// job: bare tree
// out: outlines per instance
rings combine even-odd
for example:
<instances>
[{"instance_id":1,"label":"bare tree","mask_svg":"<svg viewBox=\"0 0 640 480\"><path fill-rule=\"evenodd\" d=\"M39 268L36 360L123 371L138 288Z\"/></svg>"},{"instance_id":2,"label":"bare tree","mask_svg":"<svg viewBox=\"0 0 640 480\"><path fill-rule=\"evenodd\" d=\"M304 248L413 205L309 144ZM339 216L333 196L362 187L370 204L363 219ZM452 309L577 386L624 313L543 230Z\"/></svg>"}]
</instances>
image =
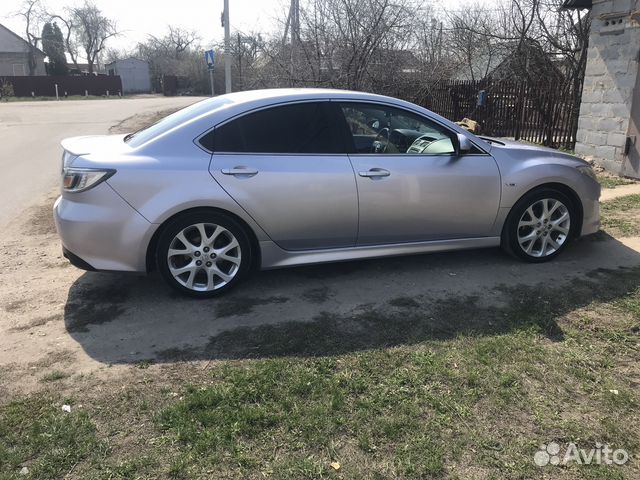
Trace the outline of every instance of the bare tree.
<instances>
[{"instance_id":1,"label":"bare tree","mask_svg":"<svg viewBox=\"0 0 640 480\"><path fill-rule=\"evenodd\" d=\"M192 91L203 93L207 91L208 85L208 79L199 37L196 32L178 27L168 25L166 33L162 36L149 36L147 41L138 44L136 48L136 55L149 63L150 71L155 88L160 88L161 80L163 75L175 75L181 77L186 88Z\"/></svg>"},{"instance_id":2,"label":"bare tree","mask_svg":"<svg viewBox=\"0 0 640 480\"><path fill-rule=\"evenodd\" d=\"M44 17L42 5L40 0L24 0L20 9L15 15L23 18L25 22L25 34L26 40L29 46L28 61L29 75L32 76L36 74L37 64L37 54L38 46L41 41L40 32Z\"/></svg>"},{"instance_id":3,"label":"bare tree","mask_svg":"<svg viewBox=\"0 0 640 480\"><path fill-rule=\"evenodd\" d=\"M493 36L500 34L499 19L491 12L487 11L483 5L475 4L463 10L448 13L448 24L447 41L459 76L474 81L484 78L496 67L499 60L500 41L505 41L501 36L499 40Z\"/></svg>"},{"instance_id":4,"label":"bare tree","mask_svg":"<svg viewBox=\"0 0 640 480\"><path fill-rule=\"evenodd\" d=\"M68 30L72 32L75 39L76 44L82 48L87 61L89 73L93 73L95 64L99 59L107 40L119 34L116 24L114 21L104 16L100 9L89 0L86 0L80 7L73 7L69 9L69 17Z\"/></svg>"}]
</instances>

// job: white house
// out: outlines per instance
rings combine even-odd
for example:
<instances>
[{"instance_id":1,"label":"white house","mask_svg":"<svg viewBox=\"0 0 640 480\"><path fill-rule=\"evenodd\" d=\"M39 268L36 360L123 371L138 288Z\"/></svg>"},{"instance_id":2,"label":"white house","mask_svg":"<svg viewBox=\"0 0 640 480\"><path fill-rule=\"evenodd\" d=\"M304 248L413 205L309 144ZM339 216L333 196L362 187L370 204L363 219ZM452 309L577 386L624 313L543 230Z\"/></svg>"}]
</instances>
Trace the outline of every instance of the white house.
<instances>
[{"instance_id":1,"label":"white house","mask_svg":"<svg viewBox=\"0 0 640 480\"><path fill-rule=\"evenodd\" d=\"M0 76L24 76L29 75L29 57L30 45L21 37L1 24L0 25ZM34 49L35 69L34 75L46 75L44 62L45 54L38 48Z\"/></svg>"},{"instance_id":2,"label":"white house","mask_svg":"<svg viewBox=\"0 0 640 480\"><path fill-rule=\"evenodd\" d=\"M121 59L104 65L109 75L120 75L123 87L123 93L147 93L151 91L151 81L150 77L149 66L147 62L133 57Z\"/></svg>"}]
</instances>

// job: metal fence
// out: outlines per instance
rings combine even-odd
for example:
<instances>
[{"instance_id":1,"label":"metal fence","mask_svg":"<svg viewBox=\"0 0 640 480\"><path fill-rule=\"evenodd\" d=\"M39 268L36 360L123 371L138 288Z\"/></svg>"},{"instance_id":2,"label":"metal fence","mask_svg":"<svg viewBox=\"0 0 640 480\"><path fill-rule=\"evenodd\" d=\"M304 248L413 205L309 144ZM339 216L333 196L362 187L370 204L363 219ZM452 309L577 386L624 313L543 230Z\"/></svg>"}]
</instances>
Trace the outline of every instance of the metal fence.
<instances>
[{"instance_id":1,"label":"metal fence","mask_svg":"<svg viewBox=\"0 0 640 480\"><path fill-rule=\"evenodd\" d=\"M575 146L581 95L581 84L552 85L547 82L484 81L448 81L440 82L427 89L420 102L425 107L453 121L459 121L466 117L480 123L481 134L489 136L511 137L552 147L573 150Z\"/></svg>"},{"instance_id":2,"label":"metal fence","mask_svg":"<svg viewBox=\"0 0 640 480\"><path fill-rule=\"evenodd\" d=\"M98 96L109 95L117 95L122 92L122 84L120 76L94 75L88 75L84 76L6 76L0 77L0 83L10 83L13 87L14 95L18 97L41 96L56 96L56 84L58 87L58 92L59 96L70 95L94 95Z\"/></svg>"}]
</instances>

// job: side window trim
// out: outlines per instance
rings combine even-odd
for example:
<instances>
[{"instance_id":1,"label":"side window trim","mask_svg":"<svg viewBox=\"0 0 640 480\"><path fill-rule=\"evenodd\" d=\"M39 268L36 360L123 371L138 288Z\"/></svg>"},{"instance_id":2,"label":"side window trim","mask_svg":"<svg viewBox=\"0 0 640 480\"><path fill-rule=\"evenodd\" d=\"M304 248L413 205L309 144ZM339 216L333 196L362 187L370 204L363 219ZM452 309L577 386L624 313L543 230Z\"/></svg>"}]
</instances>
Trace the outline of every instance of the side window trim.
<instances>
[{"instance_id":1,"label":"side window trim","mask_svg":"<svg viewBox=\"0 0 640 480\"><path fill-rule=\"evenodd\" d=\"M357 99L332 98L331 101L338 105L342 103L358 103L368 105L391 108L397 109L422 118L444 129L453 137L459 133L436 119L414 110L391 103L377 101ZM484 148L472 140L470 138L472 145L481 151L478 153L468 153L460 156L492 156ZM388 153L384 155L390 157L397 156L403 156L408 155L405 153ZM370 153L361 153L355 151L350 155L381 155L372 152ZM437 156L450 155L452 154L434 154L428 156ZM344 115L342 110L339 106L338 109L343 117L344 119Z\"/></svg>"}]
</instances>

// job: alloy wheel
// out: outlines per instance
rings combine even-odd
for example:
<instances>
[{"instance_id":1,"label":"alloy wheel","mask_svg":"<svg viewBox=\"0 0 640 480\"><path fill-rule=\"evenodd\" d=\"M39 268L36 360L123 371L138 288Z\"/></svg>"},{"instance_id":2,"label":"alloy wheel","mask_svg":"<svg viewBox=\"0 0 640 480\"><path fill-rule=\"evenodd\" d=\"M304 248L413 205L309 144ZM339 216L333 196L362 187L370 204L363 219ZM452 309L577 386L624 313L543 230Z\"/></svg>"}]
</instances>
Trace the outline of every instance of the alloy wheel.
<instances>
[{"instance_id":1,"label":"alloy wheel","mask_svg":"<svg viewBox=\"0 0 640 480\"><path fill-rule=\"evenodd\" d=\"M191 290L201 292L207 292L219 289L230 283L239 271L242 258L241 248L239 242L231 232L222 226L211 223L197 223L181 230L170 242L167 254L167 260L170 273L178 283Z\"/></svg>"},{"instance_id":2,"label":"alloy wheel","mask_svg":"<svg viewBox=\"0 0 640 480\"><path fill-rule=\"evenodd\" d=\"M571 225L571 219L569 210L565 204L555 198L545 198L536 201L525 210L518 223L517 236L519 246L527 255L538 258L546 257L558 251L568 239Z\"/></svg>"}]
</instances>

